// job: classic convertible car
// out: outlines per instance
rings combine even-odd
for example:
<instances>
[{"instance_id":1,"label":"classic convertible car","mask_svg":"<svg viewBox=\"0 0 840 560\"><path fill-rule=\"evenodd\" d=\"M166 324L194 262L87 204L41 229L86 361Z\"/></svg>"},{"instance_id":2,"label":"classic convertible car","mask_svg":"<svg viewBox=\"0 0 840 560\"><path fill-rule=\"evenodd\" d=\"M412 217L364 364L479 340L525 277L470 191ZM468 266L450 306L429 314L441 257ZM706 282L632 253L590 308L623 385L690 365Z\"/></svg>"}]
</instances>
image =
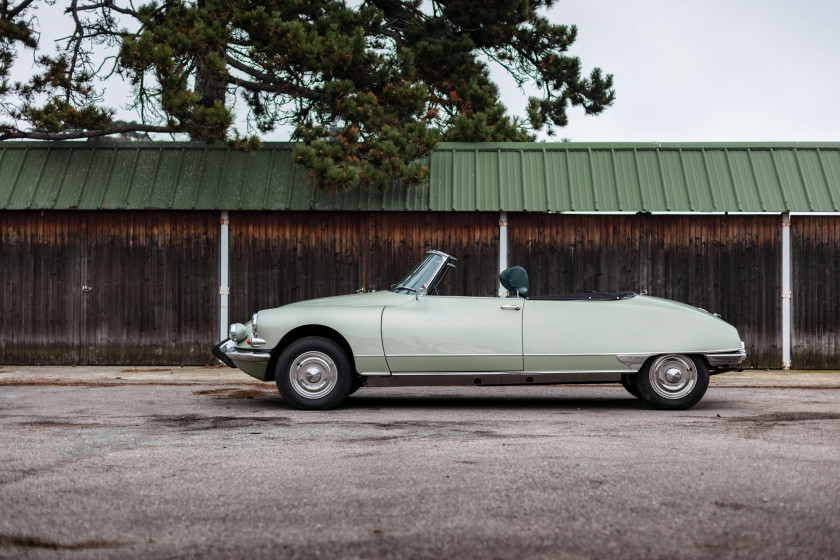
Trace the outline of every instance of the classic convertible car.
<instances>
[{"instance_id":1,"label":"classic convertible car","mask_svg":"<svg viewBox=\"0 0 840 560\"><path fill-rule=\"evenodd\" d=\"M223 362L263 381L275 381L283 399L301 409L331 409L361 386L444 385L508 385L562 383L620 383L633 395L660 409L686 409L698 403L707 389L710 374L727 371L745 359L747 353L736 329L713 314L685 304L633 293L593 293L529 297L526 270L516 266L503 272L499 278L510 297L445 297L438 291L457 259L438 251L429 251L422 262L390 290L310 300L256 312L248 324L231 324L229 338L213 346L213 353Z\"/></svg>"}]
</instances>

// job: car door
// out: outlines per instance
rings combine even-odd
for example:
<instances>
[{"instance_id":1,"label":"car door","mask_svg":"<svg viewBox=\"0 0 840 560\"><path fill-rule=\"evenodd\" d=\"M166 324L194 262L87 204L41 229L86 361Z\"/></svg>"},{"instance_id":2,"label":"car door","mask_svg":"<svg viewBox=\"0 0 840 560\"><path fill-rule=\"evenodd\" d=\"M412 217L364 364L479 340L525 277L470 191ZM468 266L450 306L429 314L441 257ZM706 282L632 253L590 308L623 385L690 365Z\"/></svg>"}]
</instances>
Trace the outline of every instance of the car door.
<instances>
[{"instance_id":1,"label":"car door","mask_svg":"<svg viewBox=\"0 0 840 560\"><path fill-rule=\"evenodd\" d=\"M626 304L614 301L591 301L581 300L567 301L529 300L527 312L523 317L524 369L530 372L624 372L628 369L616 359L616 353L640 351L629 342L645 330L644 321L639 321L639 315L625 311Z\"/></svg>"},{"instance_id":2,"label":"car door","mask_svg":"<svg viewBox=\"0 0 840 560\"><path fill-rule=\"evenodd\" d=\"M451 372L521 371L523 367L522 346L522 317L525 301L521 299L433 296L423 295L403 305L385 307L382 322L383 347L390 370L395 373L416 372L422 373Z\"/></svg>"}]
</instances>

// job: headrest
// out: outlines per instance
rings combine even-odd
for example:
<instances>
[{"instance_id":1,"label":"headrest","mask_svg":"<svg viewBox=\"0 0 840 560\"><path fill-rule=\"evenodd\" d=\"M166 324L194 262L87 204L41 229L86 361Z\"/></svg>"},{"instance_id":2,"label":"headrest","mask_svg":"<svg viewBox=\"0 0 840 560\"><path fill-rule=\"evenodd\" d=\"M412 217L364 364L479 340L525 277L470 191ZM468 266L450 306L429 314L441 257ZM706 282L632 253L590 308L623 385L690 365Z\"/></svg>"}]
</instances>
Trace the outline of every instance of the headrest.
<instances>
[{"instance_id":1,"label":"headrest","mask_svg":"<svg viewBox=\"0 0 840 560\"><path fill-rule=\"evenodd\" d=\"M527 296L529 284L527 273L523 267L519 266L513 266L501 272L500 277L500 284L512 294L518 294L521 296Z\"/></svg>"}]
</instances>

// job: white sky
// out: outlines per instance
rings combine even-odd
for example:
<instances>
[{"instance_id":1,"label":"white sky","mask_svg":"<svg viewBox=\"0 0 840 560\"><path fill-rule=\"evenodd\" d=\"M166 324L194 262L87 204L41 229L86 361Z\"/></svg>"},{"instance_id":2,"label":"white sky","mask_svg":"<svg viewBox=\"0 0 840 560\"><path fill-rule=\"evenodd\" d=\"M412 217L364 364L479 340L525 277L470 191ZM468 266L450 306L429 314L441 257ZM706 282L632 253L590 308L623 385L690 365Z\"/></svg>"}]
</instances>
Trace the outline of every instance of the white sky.
<instances>
[{"instance_id":1,"label":"white sky","mask_svg":"<svg viewBox=\"0 0 840 560\"><path fill-rule=\"evenodd\" d=\"M553 22L577 25L580 33L569 54L579 56L587 73L594 65L615 76L616 104L597 117L588 117L579 109L570 109L568 126L557 130L556 139L567 137L574 141L840 141L840 2L833 0L697 0L687 3L670 0L602 0L585 2L559 1L548 15ZM38 11L45 46L67 29L61 0L54 7ZM501 73L496 74L505 103L512 112L523 113L525 96ZM113 84L108 86L107 104L116 107L124 106L128 88ZM24 79L32 58L27 52L17 61L15 79ZM263 136L264 140L288 140L288 131L282 130ZM240 118L236 127L245 131ZM135 118L123 112L119 118Z\"/></svg>"}]
</instances>

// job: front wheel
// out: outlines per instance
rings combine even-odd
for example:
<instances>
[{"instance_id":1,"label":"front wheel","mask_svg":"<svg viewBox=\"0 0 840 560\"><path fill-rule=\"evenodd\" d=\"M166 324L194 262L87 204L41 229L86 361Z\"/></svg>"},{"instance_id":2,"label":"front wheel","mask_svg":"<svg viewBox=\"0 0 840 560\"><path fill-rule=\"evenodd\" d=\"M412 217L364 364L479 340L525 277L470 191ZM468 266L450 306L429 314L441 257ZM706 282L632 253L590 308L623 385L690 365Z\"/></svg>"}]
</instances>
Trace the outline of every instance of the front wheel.
<instances>
[{"instance_id":1,"label":"front wheel","mask_svg":"<svg viewBox=\"0 0 840 560\"><path fill-rule=\"evenodd\" d=\"M275 373L275 380L282 397L293 406L300 409L326 410L336 407L346 398L353 388L353 377L349 360L343 349L333 341L322 337L307 337L291 343L282 353L277 362Z\"/></svg>"},{"instance_id":2,"label":"front wheel","mask_svg":"<svg viewBox=\"0 0 840 560\"><path fill-rule=\"evenodd\" d=\"M672 354L666 354L655 358L649 361L636 376L636 386L642 399L657 408L675 410L689 409L699 402L707 390L709 382L709 375L708 368L702 359L686 355Z\"/></svg>"}]
</instances>

